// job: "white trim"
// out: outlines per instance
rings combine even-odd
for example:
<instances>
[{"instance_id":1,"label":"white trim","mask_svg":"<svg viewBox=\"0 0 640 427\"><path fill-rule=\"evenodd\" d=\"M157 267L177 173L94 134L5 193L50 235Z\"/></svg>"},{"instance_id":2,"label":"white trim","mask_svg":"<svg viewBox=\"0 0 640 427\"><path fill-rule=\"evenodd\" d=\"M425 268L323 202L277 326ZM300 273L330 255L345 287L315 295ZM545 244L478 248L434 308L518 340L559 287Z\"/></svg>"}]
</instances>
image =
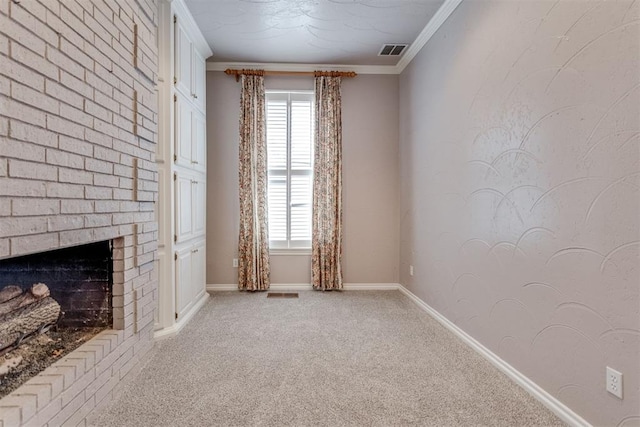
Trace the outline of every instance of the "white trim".
<instances>
[{"instance_id":1,"label":"white trim","mask_svg":"<svg viewBox=\"0 0 640 427\"><path fill-rule=\"evenodd\" d=\"M348 291L371 290L377 290L381 291L388 290L397 290L400 285L396 283L343 283L344 290Z\"/></svg>"},{"instance_id":2,"label":"white trim","mask_svg":"<svg viewBox=\"0 0 640 427\"><path fill-rule=\"evenodd\" d=\"M439 9L433 16L422 31L401 57L396 66L396 73L399 75L420 51L462 1L463 0L445 0Z\"/></svg>"},{"instance_id":3,"label":"white trim","mask_svg":"<svg viewBox=\"0 0 640 427\"><path fill-rule=\"evenodd\" d=\"M359 74L401 74L406 67L426 44L463 0L445 0L438 10L429 21L421 32L409 46L401 57L396 65L358 65L336 64L303 64L281 63L256 63L234 62L207 62L207 71L223 71L229 68L237 69L248 68L254 68L263 69L266 71L291 71L306 72L318 70L354 71ZM184 0L173 0L182 2Z\"/></svg>"},{"instance_id":4,"label":"white trim","mask_svg":"<svg viewBox=\"0 0 640 427\"><path fill-rule=\"evenodd\" d=\"M269 256L312 256L312 252L311 249L302 248L298 249L281 249L269 248Z\"/></svg>"},{"instance_id":5,"label":"white trim","mask_svg":"<svg viewBox=\"0 0 640 427\"><path fill-rule=\"evenodd\" d=\"M301 291L312 290L311 284L294 284L296 283L288 284L273 284L273 282L270 286L269 291L276 291L280 292L285 291ZM237 284L207 284L206 289L208 292L229 291L239 291Z\"/></svg>"},{"instance_id":6,"label":"white trim","mask_svg":"<svg viewBox=\"0 0 640 427\"><path fill-rule=\"evenodd\" d=\"M402 285L398 285L398 290L409 298L417 305L487 360L540 402L550 410L555 413L558 417L572 426L581 427L588 427L592 425L572 410L520 372L469 335Z\"/></svg>"},{"instance_id":7,"label":"white trim","mask_svg":"<svg viewBox=\"0 0 640 427\"><path fill-rule=\"evenodd\" d=\"M299 284L271 284L269 290L270 291L280 291L278 292L287 291L308 291L312 290L312 284L307 284L301 283Z\"/></svg>"},{"instance_id":8,"label":"white trim","mask_svg":"<svg viewBox=\"0 0 640 427\"><path fill-rule=\"evenodd\" d=\"M367 290L397 290L400 285L396 283L344 283L344 290L350 291ZM313 290L312 285L308 283L275 284L271 283L269 291L300 291ZM233 291L238 290L238 284L207 284L206 288L208 292L227 291Z\"/></svg>"},{"instance_id":9,"label":"white trim","mask_svg":"<svg viewBox=\"0 0 640 427\"><path fill-rule=\"evenodd\" d=\"M207 292L204 292L202 296L186 314L174 324L166 328L161 329L154 332L154 339L157 340L173 337L179 333L184 327L193 317L206 302L210 296Z\"/></svg>"},{"instance_id":10,"label":"white trim","mask_svg":"<svg viewBox=\"0 0 640 427\"><path fill-rule=\"evenodd\" d=\"M183 19L186 21L184 27L188 29L195 47L202 56L206 59L214 54L213 53L202 33L185 3L184 0L170 0L173 10L179 17L179 19Z\"/></svg>"},{"instance_id":11,"label":"white trim","mask_svg":"<svg viewBox=\"0 0 640 427\"><path fill-rule=\"evenodd\" d=\"M354 71L359 74L398 74L396 66L392 65L357 65L335 64L305 64L283 63L256 63L234 62L207 62L207 71L223 71L228 68L237 69L249 68L254 69L263 69L266 71L282 71L305 72L311 72L317 70Z\"/></svg>"},{"instance_id":12,"label":"white trim","mask_svg":"<svg viewBox=\"0 0 640 427\"><path fill-rule=\"evenodd\" d=\"M208 292L229 291L237 291L238 289L238 285L236 284L207 284L206 287L206 291Z\"/></svg>"},{"instance_id":13,"label":"white trim","mask_svg":"<svg viewBox=\"0 0 640 427\"><path fill-rule=\"evenodd\" d=\"M158 136L156 158L158 170L158 187L159 195L156 207L156 217L158 221L158 231L159 235L158 246L158 322L155 329L159 331L166 327L170 327L175 321L175 296L173 250L171 244L173 237L173 223L172 218L174 207L172 194L173 190L173 175L170 171L168 160L172 157L171 150L173 146L173 106L172 93L173 68L172 63L174 56L173 48L174 32L171 3L167 1L160 1L159 6L159 15L157 32L158 42Z\"/></svg>"}]
</instances>

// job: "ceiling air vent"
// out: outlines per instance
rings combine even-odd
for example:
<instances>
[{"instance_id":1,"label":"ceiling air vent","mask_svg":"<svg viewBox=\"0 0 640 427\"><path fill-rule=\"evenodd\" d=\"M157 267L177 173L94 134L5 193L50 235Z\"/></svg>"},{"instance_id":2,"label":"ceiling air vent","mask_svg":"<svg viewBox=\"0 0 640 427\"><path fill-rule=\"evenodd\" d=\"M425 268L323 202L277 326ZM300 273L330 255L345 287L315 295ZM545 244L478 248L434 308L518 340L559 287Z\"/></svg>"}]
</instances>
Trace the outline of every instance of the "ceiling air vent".
<instances>
[{"instance_id":1,"label":"ceiling air vent","mask_svg":"<svg viewBox=\"0 0 640 427\"><path fill-rule=\"evenodd\" d=\"M408 45L406 44L386 44L384 45L383 45L378 55L379 56L400 56Z\"/></svg>"}]
</instances>

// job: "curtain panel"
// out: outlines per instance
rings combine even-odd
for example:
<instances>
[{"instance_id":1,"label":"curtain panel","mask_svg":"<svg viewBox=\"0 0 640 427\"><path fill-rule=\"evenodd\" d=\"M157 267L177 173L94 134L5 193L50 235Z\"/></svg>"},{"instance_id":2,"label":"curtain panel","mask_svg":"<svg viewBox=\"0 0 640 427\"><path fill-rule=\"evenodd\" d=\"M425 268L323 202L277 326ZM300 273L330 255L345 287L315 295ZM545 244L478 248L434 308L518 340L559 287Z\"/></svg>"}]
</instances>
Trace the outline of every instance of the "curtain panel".
<instances>
[{"instance_id":1,"label":"curtain panel","mask_svg":"<svg viewBox=\"0 0 640 427\"><path fill-rule=\"evenodd\" d=\"M342 256L342 134L341 111L341 77L317 76L315 80L316 118L314 152L314 171L312 229L312 285L315 290L337 290L343 288L341 260Z\"/></svg>"},{"instance_id":2,"label":"curtain panel","mask_svg":"<svg viewBox=\"0 0 640 427\"><path fill-rule=\"evenodd\" d=\"M265 124L265 98L264 77L256 75L242 75L240 124L239 169L239 197L240 201L238 283L238 289L252 291L268 290L270 285L270 275L267 206L267 154Z\"/></svg>"}]
</instances>

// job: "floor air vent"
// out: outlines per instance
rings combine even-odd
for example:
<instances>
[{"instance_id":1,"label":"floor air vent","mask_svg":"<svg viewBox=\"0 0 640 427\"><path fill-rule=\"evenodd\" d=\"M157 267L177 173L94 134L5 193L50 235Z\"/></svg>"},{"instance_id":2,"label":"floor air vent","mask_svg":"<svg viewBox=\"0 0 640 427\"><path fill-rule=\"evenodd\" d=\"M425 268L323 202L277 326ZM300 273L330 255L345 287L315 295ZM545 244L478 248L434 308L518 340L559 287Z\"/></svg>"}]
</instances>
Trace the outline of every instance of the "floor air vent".
<instances>
[{"instance_id":1,"label":"floor air vent","mask_svg":"<svg viewBox=\"0 0 640 427\"><path fill-rule=\"evenodd\" d=\"M409 45L405 44L386 44L384 45L383 45L378 55L379 56L398 56L402 54L407 46Z\"/></svg>"},{"instance_id":2,"label":"floor air vent","mask_svg":"<svg viewBox=\"0 0 640 427\"><path fill-rule=\"evenodd\" d=\"M298 298L298 293L284 293L272 292L268 292L267 294L267 298Z\"/></svg>"}]
</instances>

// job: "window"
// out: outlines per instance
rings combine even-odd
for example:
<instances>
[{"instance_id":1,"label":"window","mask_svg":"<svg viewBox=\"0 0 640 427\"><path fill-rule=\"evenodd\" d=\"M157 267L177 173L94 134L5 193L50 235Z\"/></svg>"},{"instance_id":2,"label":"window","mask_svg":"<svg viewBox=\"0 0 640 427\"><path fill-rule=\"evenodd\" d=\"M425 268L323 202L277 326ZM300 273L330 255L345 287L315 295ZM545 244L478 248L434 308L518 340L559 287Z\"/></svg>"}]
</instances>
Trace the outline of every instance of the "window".
<instances>
[{"instance_id":1,"label":"window","mask_svg":"<svg viewBox=\"0 0 640 427\"><path fill-rule=\"evenodd\" d=\"M268 213L270 248L284 250L307 249L311 248L311 216L312 210L313 160L314 92L284 92L266 91L266 124L268 175Z\"/></svg>"}]
</instances>

